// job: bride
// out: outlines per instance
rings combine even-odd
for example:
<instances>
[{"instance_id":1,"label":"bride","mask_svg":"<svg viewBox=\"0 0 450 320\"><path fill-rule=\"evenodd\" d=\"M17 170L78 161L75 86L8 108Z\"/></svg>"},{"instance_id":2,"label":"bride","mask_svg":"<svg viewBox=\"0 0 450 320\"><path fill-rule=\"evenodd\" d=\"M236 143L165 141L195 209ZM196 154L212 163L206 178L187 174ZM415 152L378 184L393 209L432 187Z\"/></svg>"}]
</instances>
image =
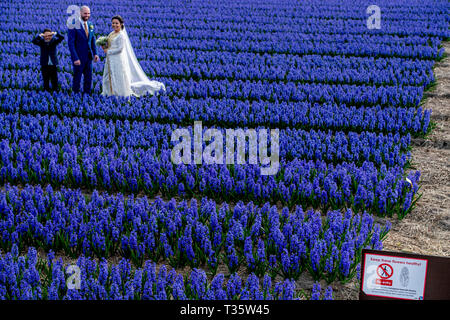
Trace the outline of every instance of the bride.
<instances>
[{"instance_id":1,"label":"bride","mask_svg":"<svg viewBox=\"0 0 450 320\"><path fill-rule=\"evenodd\" d=\"M136 58L125 28L123 18L117 15L111 18L113 30L108 36L108 46L103 48L106 55L106 60L104 68L102 83L102 95L111 95L128 97L132 95L139 97L148 94L153 95L161 90L165 91L165 85L161 82L149 80Z\"/></svg>"}]
</instances>

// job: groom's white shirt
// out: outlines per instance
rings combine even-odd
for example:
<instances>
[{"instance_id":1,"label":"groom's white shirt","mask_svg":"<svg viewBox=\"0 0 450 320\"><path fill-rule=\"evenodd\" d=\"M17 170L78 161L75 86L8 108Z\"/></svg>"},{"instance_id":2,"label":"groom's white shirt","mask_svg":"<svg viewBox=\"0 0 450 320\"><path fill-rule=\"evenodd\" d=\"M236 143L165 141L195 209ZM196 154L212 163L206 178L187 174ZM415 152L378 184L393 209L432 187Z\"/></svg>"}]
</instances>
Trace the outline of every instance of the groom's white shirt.
<instances>
[{"instance_id":1,"label":"groom's white shirt","mask_svg":"<svg viewBox=\"0 0 450 320\"><path fill-rule=\"evenodd\" d=\"M87 25L87 21L84 21L80 16L79 18L79 22L80 20L82 30L84 31L85 29L85 22Z\"/></svg>"}]
</instances>

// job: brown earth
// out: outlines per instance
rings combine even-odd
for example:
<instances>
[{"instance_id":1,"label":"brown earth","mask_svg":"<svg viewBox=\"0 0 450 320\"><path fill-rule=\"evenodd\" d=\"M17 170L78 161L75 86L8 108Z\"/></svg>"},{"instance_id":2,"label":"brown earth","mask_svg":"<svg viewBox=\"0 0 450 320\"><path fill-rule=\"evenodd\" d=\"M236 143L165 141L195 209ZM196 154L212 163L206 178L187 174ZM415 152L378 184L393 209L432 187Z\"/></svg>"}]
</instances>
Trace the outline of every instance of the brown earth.
<instances>
[{"instance_id":1,"label":"brown earth","mask_svg":"<svg viewBox=\"0 0 450 320\"><path fill-rule=\"evenodd\" d=\"M433 90L426 93L427 97L423 105L424 109L432 109L432 121L435 122L435 127L426 140L414 144L411 154L416 169L421 171L420 183L422 196L419 200L415 209L401 221L393 220L393 227L384 244L384 250L407 251L423 254L446 256L450 256L450 42L445 42L444 46L448 55L443 61L436 63L435 74L437 83Z\"/></svg>"},{"instance_id":2,"label":"brown earth","mask_svg":"<svg viewBox=\"0 0 450 320\"><path fill-rule=\"evenodd\" d=\"M431 120L435 123L435 127L426 139L414 139L411 153L414 169L421 172L420 184L422 196L418 201L415 208L402 220L395 218L388 219L392 224L392 228L384 242L384 250L450 257L450 41L443 43L448 56L443 60L435 64L434 72L437 83L433 89L425 93L423 104L423 109L432 109ZM333 284L334 299L358 300L359 283L356 279L345 285Z\"/></svg>"}]
</instances>

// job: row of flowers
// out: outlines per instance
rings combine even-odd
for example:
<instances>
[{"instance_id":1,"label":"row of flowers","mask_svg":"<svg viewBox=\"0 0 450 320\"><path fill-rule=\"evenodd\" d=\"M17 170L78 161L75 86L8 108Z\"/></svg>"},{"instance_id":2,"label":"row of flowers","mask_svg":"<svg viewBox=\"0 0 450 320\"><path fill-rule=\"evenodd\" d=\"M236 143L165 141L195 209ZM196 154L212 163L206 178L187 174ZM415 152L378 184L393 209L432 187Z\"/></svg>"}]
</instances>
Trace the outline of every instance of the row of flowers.
<instances>
[{"instance_id":1,"label":"row of flowers","mask_svg":"<svg viewBox=\"0 0 450 320\"><path fill-rule=\"evenodd\" d=\"M232 200L246 199L261 203L268 201L275 203L279 201L291 207L297 204L325 209L330 208L351 207L356 210L365 209L377 214L392 216L396 214L401 218L411 211L416 200L414 196L418 189L419 172L410 172L405 180L406 173L403 168L396 166L390 168L383 164L378 168L373 162L364 162L361 166L345 162L335 165L318 160L271 161L271 170L279 169L272 175L260 175L265 165L251 164L213 164L197 165L173 164L171 151L163 151L156 157L153 150L108 148L98 147L82 147L66 144L62 146L49 143L31 142L25 139L14 143L4 139L0 143L0 156L1 160L0 181L14 183L50 183L57 186L63 185L91 189L98 188L128 192L143 192L151 196L161 193L169 197L177 195L186 196L206 195L215 199Z\"/></svg>"},{"instance_id":2,"label":"row of flowers","mask_svg":"<svg viewBox=\"0 0 450 320\"><path fill-rule=\"evenodd\" d=\"M108 264L104 258L100 261L80 256L74 265L64 265L62 258L56 259L54 253L50 252L46 258L39 257L35 248L30 247L25 255L20 255L17 246L13 246L10 252L0 255L0 300L91 300L95 299L108 300L298 300L333 300L333 295L332 287L327 287L324 291L318 282L314 283L310 295L298 289L294 280L274 281L267 275L260 279L252 273L246 278L234 274L226 279L223 274L218 274L210 280L202 269L194 269L187 274L177 273L174 269L170 269L163 265L157 268L155 263L148 260L142 268L133 268L129 261L125 259L120 260L117 264Z\"/></svg>"},{"instance_id":3,"label":"row of flowers","mask_svg":"<svg viewBox=\"0 0 450 320\"><path fill-rule=\"evenodd\" d=\"M182 1L169 6L164 3L155 2L143 7L130 5L130 1L123 1L115 7L116 12L120 12L125 16L131 15L136 23L149 33L153 31L168 28L227 30L247 31L251 34L264 33L271 33L277 31L301 33L320 33L324 34L337 33L349 34L347 33L367 34L367 27L365 21L368 17L365 11L368 5L364 3L338 2L328 2L324 5L318 6L313 2L305 2L300 6L294 1L280 3L273 1L255 6L251 3L245 3L230 1L226 6L215 3L202 6L189 6L189 16L185 16L186 7ZM383 32L377 32L383 34L394 34L400 36L420 35L445 37L448 33L447 16L448 5L447 1L438 1L428 2L407 0L394 2L380 1L376 4L383 9ZM61 23L54 11L66 14L67 4L63 2L50 5L44 3L40 4L40 10L47 19L36 16L37 23L44 23L44 20ZM106 31L107 23L111 17L111 9L109 4L99 1L92 6L95 20L101 22L96 24L99 30ZM23 16L35 16L34 8L23 7ZM23 27L26 21L13 21L6 26L17 27ZM28 28L32 28L37 24L29 23ZM220 7L220 10L212 10L212 8ZM371 30L374 34L379 30ZM245 32L240 35L245 37Z\"/></svg>"},{"instance_id":4,"label":"row of flowers","mask_svg":"<svg viewBox=\"0 0 450 320\"><path fill-rule=\"evenodd\" d=\"M0 111L9 113L62 115L95 119L102 118L108 120L112 119L156 121L160 123L176 123L188 125L197 120L209 125L219 125L225 127L248 126L260 126L267 125L278 128L295 127L304 129L350 131L359 132L368 131L388 133L410 133L414 136L422 136L429 132L430 124L431 110L424 110L420 107L403 108L399 107L363 106L354 106L341 103L334 103L329 101L320 104L306 101L293 102L242 101L233 99L208 97L199 99L162 96L145 97L138 99L132 99L130 104L127 99L96 96L87 96L68 95L64 93L50 95L24 90L7 88L0 93Z\"/></svg>"},{"instance_id":5,"label":"row of flowers","mask_svg":"<svg viewBox=\"0 0 450 320\"><path fill-rule=\"evenodd\" d=\"M121 148L133 148L154 149L155 155L159 155L162 151L171 149L177 141L170 143L172 135L178 129L188 130L191 138L190 149L194 150L194 134L192 126L184 127L174 125L145 122L96 119L92 120L75 117L61 119L55 115L25 115L0 113L0 137L16 141L22 139L44 143L48 142L63 145L67 143L79 146L97 146ZM301 159L315 159L328 161L336 164L343 161L353 161L358 164L368 160L380 165L384 163L389 166L400 165L405 166L410 157L408 150L411 139L410 134L402 136L397 133L385 135L364 131L360 134L352 132L346 134L342 132L321 131L294 129L287 128L279 130L279 157L286 160ZM224 140L228 129L213 128L222 134L223 139L218 141L214 140L214 144L223 145L222 152L226 154L227 144ZM254 146L259 149L257 143L261 141L261 130L268 132L267 128L255 128ZM245 144L247 155L249 152L249 142L246 138ZM202 137L210 129L202 126ZM207 144L202 141L203 151ZM247 129L242 129L243 134ZM269 139L269 133L265 133Z\"/></svg>"},{"instance_id":6,"label":"row of flowers","mask_svg":"<svg viewBox=\"0 0 450 320\"><path fill-rule=\"evenodd\" d=\"M331 38L328 33L283 31L261 32L248 32L243 34L239 34L240 30L219 30L203 29L199 28L191 29L171 28L165 28L151 29L151 32L144 34L148 35L144 39L162 38L173 39L198 40L217 40L228 41L237 39L241 40L245 40L250 43L264 41L280 40L281 44L293 42L312 41L320 42L324 41L340 43L354 43L363 42L392 45L400 43L407 45L422 45L436 48L440 43L438 37L430 37L431 41L428 42L426 38L422 36L412 35L405 35L401 36L382 33L365 34L352 32L346 33L341 32L333 35ZM141 28L141 31L147 28Z\"/></svg>"},{"instance_id":7,"label":"row of flowers","mask_svg":"<svg viewBox=\"0 0 450 320\"><path fill-rule=\"evenodd\" d=\"M329 283L338 280L345 282L353 278L358 271L362 248L381 249L383 240L390 228L389 222L382 226L374 222L374 217L366 213L360 214L350 211L329 211L324 218L318 211L309 210L305 213L300 205L290 212L287 207L280 211L267 203L262 206L239 202L231 208L226 202L220 205L204 197L199 204L194 198L189 204L186 200L177 202L173 199L166 202L158 198L150 202L146 197L100 194L95 190L89 200L80 191L63 188L56 192L49 186L44 190L39 186L26 186L23 190L7 185L4 191L0 191L0 224L1 244L4 250L9 250L15 245L22 250L27 246L39 246L47 251L52 250L74 257L81 254L99 258L119 255L130 259L136 266L141 266L146 259L165 262L174 267L206 268L214 276L220 264L227 266L229 276L239 271L245 271L261 277L267 274L273 278L280 276L284 279L297 279L306 270L316 280L323 279Z\"/></svg>"},{"instance_id":8,"label":"row of flowers","mask_svg":"<svg viewBox=\"0 0 450 320\"><path fill-rule=\"evenodd\" d=\"M334 83L389 85L422 85L426 87L435 81L432 69L433 61L424 61L420 64L416 61L400 59L386 59L382 62L375 62L373 58L310 55L305 58L289 59L278 57L274 55L263 55L267 58L251 53L238 53L228 52L219 58L218 53L204 52L204 56L210 56L214 54L217 58L212 61L197 61L197 53L178 50L160 50L156 53L141 50L142 57L138 57L142 62L142 66L150 77L157 77L161 76L173 78L248 80L261 80L299 82ZM21 55L9 54L4 56L3 68L14 69L22 69L35 68L38 57L33 58L28 56L26 60ZM68 50L61 50L67 54L60 59L63 70L71 72L70 56ZM227 54L231 56L240 56L246 59L226 59ZM175 51L168 54L164 51Z\"/></svg>"},{"instance_id":9,"label":"row of flowers","mask_svg":"<svg viewBox=\"0 0 450 320\"><path fill-rule=\"evenodd\" d=\"M166 30L160 34L160 38L155 35L149 39L141 36L147 32L141 28L135 36L140 36L139 43L145 48L157 48L190 49L212 51L248 52L261 53L315 54L326 55L347 55L381 57L397 57L427 59L437 59L443 56L445 50L439 47L439 42L435 41L432 45L420 36L411 36L405 35L401 37L383 34L354 34L350 33L334 34L332 38L327 33L316 33L312 34L293 32L289 33L283 32L273 34L269 33L263 33L259 35L248 34L247 38L240 36L236 36L236 32L217 32L199 29L193 31L180 29L175 31ZM7 49L13 46L22 47L18 53L28 52L31 47L5 43ZM106 27L95 32L108 33ZM447 38L450 34L448 31L443 33Z\"/></svg>"},{"instance_id":10,"label":"row of flowers","mask_svg":"<svg viewBox=\"0 0 450 320\"><path fill-rule=\"evenodd\" d=\"M278 37L274 39L250 42L246 40L226 40L204 39L194 39L187 41L183 38L153 38L149 40L142 40L143 46L151 48L180 49L184 49L212 51L222 51L241 52L295 54L346 55L378 57L396 57L426 59L441 59L444 55L445 49L438 46L432 47L428 45L412 44L404 44L400 41L393 43L388 39L385 40L371 36L366 35L353 38L346 34L341 34L341 41L330 41L329 35L322 35L316 38L299 41L283 41Z\"/></svg>"},{"instance_id":11,"label":"row of flowers","mask_svg":"<svg viewBox=\"0 0 450 320\"><path fill-rule=\"evenodd\" d=\"M401 107L417 107L423 95L424 87L405 86L399 87L393 86L352 85L342 84L344 85L316 83L296 83L292 82L284 83L265 83L261 81L238 80L234 81L226 80L213 80L175 79L163 77L156 77L160 81L165 83L167 89L166 94L170 97L193 98L229 98L243 101L294 102L308 101L313 102L337 102L361 106L380 105L386 107L392 106ZM1 88L29 89L38 90L42 87L39 82L33 79L39 79L39 71L35 69L18 70L0 69L0 78L2 82ZM71 89L72 81L72 73L63 71L59 77L62 88ZM94 91L100 90L101 74L95 74L94 80L98 85Z\"/></svg>"}]
</instances>

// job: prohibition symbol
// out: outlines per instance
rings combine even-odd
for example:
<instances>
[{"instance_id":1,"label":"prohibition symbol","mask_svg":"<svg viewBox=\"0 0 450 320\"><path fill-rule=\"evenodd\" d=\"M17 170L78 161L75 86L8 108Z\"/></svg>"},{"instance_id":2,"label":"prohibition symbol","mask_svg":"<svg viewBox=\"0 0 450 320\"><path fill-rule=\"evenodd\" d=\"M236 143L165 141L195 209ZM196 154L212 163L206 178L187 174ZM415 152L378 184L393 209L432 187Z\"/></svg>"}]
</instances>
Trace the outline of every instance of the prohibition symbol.
<instances>
[{"instance_id":1,"label":"prohibition symbol","mask_svg":"<svg viewBox=\"0 0 450 320\"><path fill-rule=\"evenodd\" d=\"M378 266L377 271L377 275L381 278L386 279L390 278L393 274L393 267L388 264L382 264Z\"/></svg>"}]
</instances>

